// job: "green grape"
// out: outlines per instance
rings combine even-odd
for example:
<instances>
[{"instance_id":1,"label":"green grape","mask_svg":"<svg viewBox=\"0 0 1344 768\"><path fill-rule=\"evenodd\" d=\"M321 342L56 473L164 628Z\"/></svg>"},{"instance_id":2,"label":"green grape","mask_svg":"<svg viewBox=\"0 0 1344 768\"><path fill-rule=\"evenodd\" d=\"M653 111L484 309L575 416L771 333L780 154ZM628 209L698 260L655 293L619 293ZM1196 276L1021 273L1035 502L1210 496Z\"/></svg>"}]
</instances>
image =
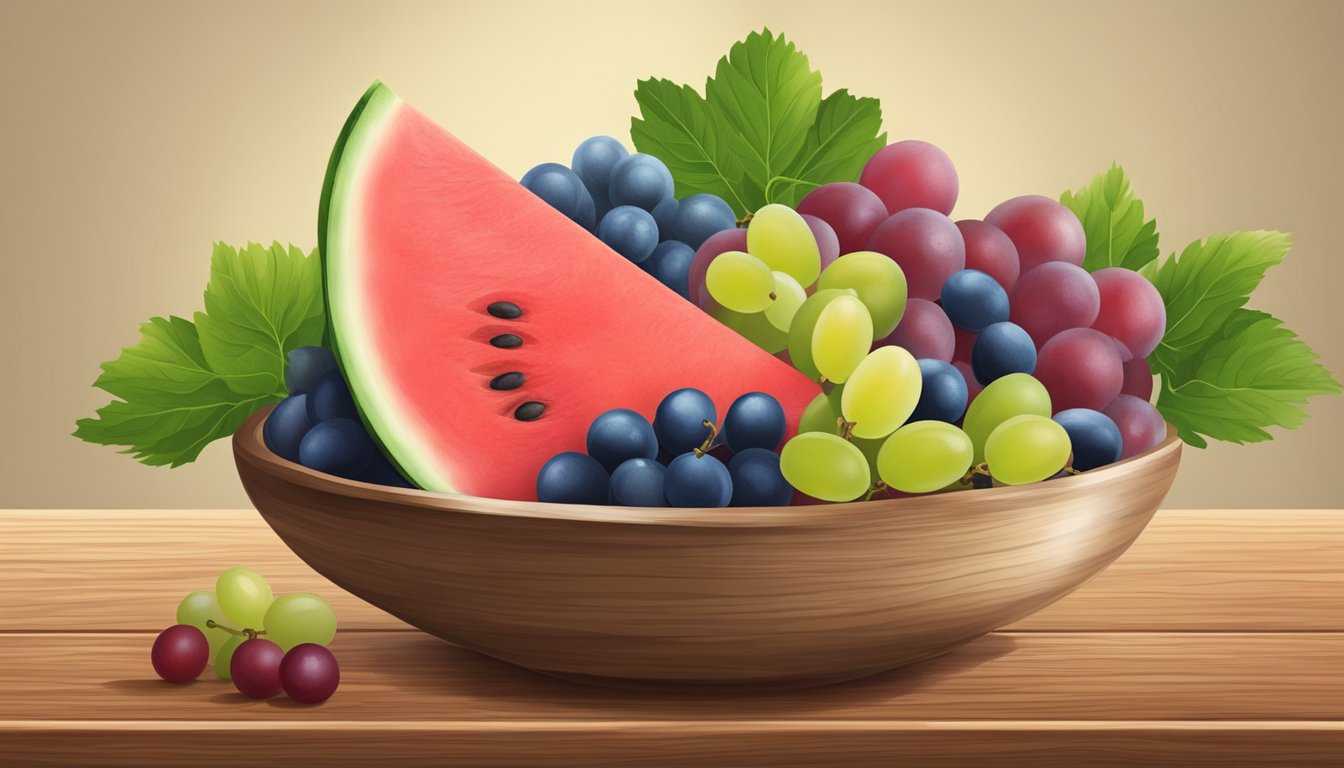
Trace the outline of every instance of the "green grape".
<instances>
[{"instance_id":1,"label":"green grape","mask_svg":"<svg viewBox=\"0 0 1344 768\"><path fill-rule=\"evenodd\" d=\"M787 332L794 316L799 308L807 299L806 290L791 276L786 272L773 271L775 281L774 288L775 299L769 307L765 309L763 314L772 325L783 332Z\"/></svg>"},{"instance_id":2,"label":"green grape","mask_svg":"<svg viewBox=\"0 0 1344 768\"><path fill-rule=\"evenodd\" d=\"M281 646L286 651L300 643L316 643L324 646L330 643L337 630L336 616L327 601L316 595L304 593L282 595L275 599L265 614L264 623L267 638Z\"/></svg>"},{"instance_id":3,"label":"green grape","mask_svg":"<svg viewBox=\"0 0 1344 768\"><path fill-rule=\"evenodd\" d=\"M791 360L795 368L814 381L820 380L821 376L814 363L812 353L812 340L814 328L823 309L834 299L844 295L857 295L853 290L820 290L810 296L796 312L789 329L787 342Z\"/></svg>"},{"instance_id":4,"label":"green grape","mask_svg":"<svg viewBox=\"0 0 1344 768\"><path fill-rule=\"evenodd\" d=\"M814 432L821 432L839 435L839 429L838 418L827 395L823 393L817 395L806 407L800 419L799 428L799 433Z\"/></svg>"},{"instance_id":5,"label":"green grape","mask_svg":"<svg viewBox=\"0 0 1344 768\"><path fill-rule=\"evenodd\" d=\"M756 211L748 225L747 234L747 251L766 263L771 270L784 272L790 275L802 286L811 286L817 279L820 268L820 254L814 235L804 219L793 209L781 204L769 204Z\"/></svg>"},{"instance_id":6,"label":"green grape","mask_svg":"<svg viewBox=\"0 0 1344 768\"><path fill-rule=\"evenodd\" d=\"M1039 482L1053 475L1066 465L1071 451L1071 442L1065 429L1048 416L1030 414L1016 416L1004 421L990 434L985 447L986 462L991 475L1000 482L1009 485L1018 485Z\"/></svg>"},{"instance_id":7,"label":"green grape","mask_svg":"<svg viewBox=\"0 0 1344 768\"><path fill-rule=\"evenodd\" d=\"M263 618L272 601L272 590L263 577L254 570L244 567L231 567L220 574L217 580L215 592L220 605L226 617L237 625L237 629L250 628L259 630L264 627Z\"/></svg>"},{"instance_id":8,"label":"green grape","mask_svg":"<svg viewBox=\"0 0 1344 768\"><path fill-rule=\"evenodd\" d=\"M1023 373L1012 373L995 380L985 387L968 408L963 421L963 428L970 437L975 450L973 460L976 464L984 460L986 440L997 426L1008 419L1018 415L1031 414L1048 417L1052 414L1050 397L1044 386L1031 375Z\"/></svg>"},{"instance_id":9,"label":"green grape","mask_svg":"<svg viewBox=\"0 0 1344 768\"><path fill-rule=\"evenodd\" d=\"M786 480L795 488L805 494L821 500L840 502L853 500L865 494L870 488L871 476L868 464L859 448L838 436L821 432L808 432L796 435L785 444L780 457L780 469Z\"/></svg>"},{"instance_id":10,"label":"green grape","mask_svg":"<svg viewBox=\"0 0 1344 768\"><path fill-rule=\"evenodd\" d=\"M908 351L898 346L883 346L867 354L846 381L841 401L841 411L847 421L854 423L851 434L857 438L872 439L883 438L895 431L908 419L918 404L922 389L922 375L918 363Z\"/></svg>"},{"instance_id":11,"label":"green grape","mask_svg":"<svg viewBox=\"0 0 1344 768\"><path fill-rule=\"evenodd\" d=\"M894 330L902 317L907 303L907 282L902 269L894 260L883 254L871 251L858 251L841 256L829 265L819 277L818 289L850 288L856 291L858 297L870 311L874 328L874 338L884 338Z\"/></svg>"},{"instance_id":12,"label":"green grape","mask_svg":"<svg viewBox=\"0 0 1344 768\"><path fill-rule=\"evenodd\" d=\"M198 590L189 594L180 602L176 612L176 623L194 626L201 630L208 642L212 659L231 635L223 629L207 627L207 621L212 619L218 623L225 622L225 615L220 606L213 591L207 590Z\"/></svg>"},{"instance_id":13,"label":"green grape","mask_svg":"<svg viewBox=\"0 0 1344 768\"><path fill-rule=\"evenodd\" d=\"M727 251L717 256L710 262L706 275L706 288L713 299L723 306L734 311L745 313L760 312L770 306L774 299L774 275L769 266L754 256L738 251Z\"/></svg>"},{"instance_id":14,"label":"green grape","mask_svg":"<svg viewBox=\"0 0 1344 768\"><path fill-rule=\"evenodd\" d=\"M231 680L231 674L230 667L231 659L238 646L248 639L245 635L231 635L218 652L212 655L216 675L221 680Z\"/></svg>"},{"instance_id":15,"label":"green grape","mask_svg":"<svg viewBox=\"0 0 1344 768\"><path fill-rule=\"evenodd\" d=\"M896 430L883 444L878 457L878 474L888 486L907 493L927 493L944 489L959 480L971 466L973 451L971 438L962 430L945 422L928 420L909 423Z\"/></svg>"},{"instance_id":16,"label":"green grape","mask_svg":"<svg viewBox=\"0 0 1344 768\"><path fill-rule=\"evenodd\" d=\"M735 312L714 303L707 311L710 315L729 328L771 354L781 351L789 344L789 335L773 326L762 313L754 313L750 314Z\"/></svg>"},{"instance_id":17,"label":"green grape","mask_svg":"<svg viewBox=\"0 0 1344 768\"><path fill-rule=\"evenodd\" d=\"M843 384L872 348L873 330L871 315L861 301L856 296L842 295L829 302L823 309L817 319L812 336L812 360L820 374L827 380Z\"/></svg>"}]
</instances>

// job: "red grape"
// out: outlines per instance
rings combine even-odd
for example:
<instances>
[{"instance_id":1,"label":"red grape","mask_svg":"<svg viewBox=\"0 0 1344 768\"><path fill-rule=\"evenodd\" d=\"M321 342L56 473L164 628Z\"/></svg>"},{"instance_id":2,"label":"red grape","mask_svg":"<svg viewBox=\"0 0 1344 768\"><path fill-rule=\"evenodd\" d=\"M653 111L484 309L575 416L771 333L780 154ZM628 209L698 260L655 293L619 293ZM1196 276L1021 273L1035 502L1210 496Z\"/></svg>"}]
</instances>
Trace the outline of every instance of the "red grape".
<instances>
[{"instance_id":1,"label":"red grape","mask_svg":"<svg viewBox=\"0 0 1344 768\"><path fill-rule=\"evenodd\" d=\"M1113 267L1099 270L1091 275L1098 286L1100 297L1100 310L1092 327L1113 337L1125 345L1135 358L1145 358L1158 346L1166 327L1166 311L1162 297L1155 287L1143 276L1129 269Z\"/></svg>"},{"instance_id":2,"label":"red grape","mask_svg":"<svg viewBox=\"0 0 1344 768\"><path fill-rule=\"evenodd\" d=\"M811 230L818 247L820 258L820 267L822 271L841 255L838 239L833 228L823 220L810 214L800 214Z\"/></svg>"},{"instance_id":3,"label":"red grape","mask_svg":"<svg viewBox=\"0 0 1344 768\"><path fill-rule=\"evenodd\" d=\"M1131 395L1150 402L1154 385L1154 378L1149 364L1145 358L1133 358L1123 364L1124 380L1121 391L1122 393Z\"/></svg>"},{"instance_id":4,"label":"red grape","mask_svg":"<svg viewBox=\"0 0 1344 768\"><path fill-rule=\"evenodd\" d=\"M1013 241L1018 253L1020 269L1023 274L1045 262L1062 261L1081 266L1086 252L1086 239L1082 225L1074 213L1053 199L1037 195L1027 195L1008 200L995 207L985 218L986 222L999 228Z\"/></svg>"},{"instance_id":5,"label":"red grape","mask_svg":"<svg viewBox=\"0 0 1344 768\"><path fill-rule=\"evenodd\" d=\"M315 704L327 700L338 687L340 678L339 667L334 656L327 648L315 643L304 643L294 647L284 655L279 667L281 687L290 698L300 703Z\"/></svg>"},{"instance_id":6,"label":"red grape","mask_svg":"<svg viewBox=\"0 0 1344 768\"><path fill-rule=\"evenodd\" d=\"M1166 426L1163 418L1153 405L1146 401L1132 395L1119 394L1102 412L1114 421L1121 431L1124 446L1121 458L1125 459L1147 451L1162 441L1166 433Z\"/></svg>"},{"instance_id":7,"label":"red grape","mask_svg":"<svg viewBox=\"0 0 1344 768\"><path fill-rule=\"evenodd\" d=\"M262 699L272 697L281 690L280 666L285 653L278 644L263 638L252 638L244 642L237 647L230 662L230 671L234 684L239 691L248 697Z\"/></svg>"},{"instance_id":8,"label":"red grape","mask_svg":"<svg viewBox=\"0 0 1344 768\"><path fill-rule=\"evenodd\" d=\"M1005 290L1011 294L1020 274L1020 267L1016 247L1008 236L995 226L979 220L962 220L955 223L962 234L965 246L965 268L980 270L994 277Z\"/></svg>"},{"instance_id":9,"label":"red grape","mask_svg":"<svg viewBox=\"0 0 1344 768\"><path fill-rule=\"evenodd\" d=\"M884 204L890 214L909 208L919 207L933 209L947 216L952 210L958 197L959 185L956 169L949 157L938 147L923 141L907 140L892 144L878 151L868 160L861 174L860 184L874 191Z\"/></svg>"},{"instance_id":10,"label":"red grape","mask_svg":"<svg viewBox=\"0 0 1344 768\"><path fill-rule=\"evenodd\" d=\"M954 349L952 360L957 361L963 361L969 363L976 338L978 334L968 330L953 326L954 336Z\"/></svg>"},{"instance_id":11,"label":"red grape","mask_svg":"<svg viewBox=\"0 0 1344 768\"><path fill-rule=\"evenodd\" d=\"M154 641L151 652L151 663L156 673L164 680L175 683L183 683L193 680L205 669L210 657L209 644L204 634L197 627L184 624L178 624L163 630Z\"/></svg>"},{"instance_id":12,"label":"red grape","mask_svg":"<svg viewBox=\"0 0 1344 768\"><path fill-rule=\"evenodd\" d=\"M690 297L701 309L708 309L715 303L704 288L708 267L713 258L724 252L731 251L747 251L747 228L736 228L715 233L705 240L697 250L690 267L688 278Z\"/></svg>"},{"instance_id":13,"label":"red grape","mask_svg":"<svg viewBox=\"0 0 1344 768\"><path fill-rule=\"evenodd\" d=\"M1064 329L1089 327L1097 317L1100 304L1098 288L1091 275L1081 267L1063 262L1048 262L1022 274L1010 298L1010 319L1028 331L1038 348Z\"/></svg>"},{"instance_id":14,"label":"red grape","mask_svg":"<svg viewBox=\"0 0 1344 768\"><path fill-rule=\"evenodd\" d=\"M910 208L892 215L880 224L873 232L866 248L887 255L900 265L906 277L909 298L939 299L943 285L950 276L965 267L965 247L960 231L952 221L944 215L926 208Z\"/></svg>"},{"instance_id":15,"label":"red grape","mask_svg":"<svg viewBox=\"0 0 1344 768\"><path fill-rule=\"evenodd\" d=\"M815 216L830 225L837 237L841 255L866 249L872 232L889 216L886 208L879 197L869 189L856 183L846 182L835 182L815 188L800 201L796 207L797 213Z\"/></svg>"},{"instance_id":16,"label":"red grape","mask_svg":"<svg viewBox=\"0 0 1344 768\"><path fill-rule=\"evenodd\" d=\"M1048 390L1054 413L1074 408L1084 408L1101 411L1120 393L1123 383L1123 364L1112 340L1100 332L1087 328L1072 328L1063 331L1051 338L1041 347L1034 375Z\"/></svg>"},{"instance_id":17,"label":"red grape","mask_svg":"<svg viewBox=\"0 0 1344 768\"><path fill-rule=\"evenodd\" d=\"M939 306L927 299L908 299L905 310L895 330L886 337L876 342L873 348L892 345L902 347L918 359L933 359L949 362L953 359L956 340L952 324Z\"/></svg>"},{"instance_id":18,"label":"red grape","mask_svg":"<svg viewBox=\"0 0 1344 768\"><path fill-rule=\"evenodd\" d=\"M984 387L975 376L970 362L961 360L956 360L951 364L959 370L966 381L968 392L968 406L983 389Z\"/></svg>"}]
</instances>

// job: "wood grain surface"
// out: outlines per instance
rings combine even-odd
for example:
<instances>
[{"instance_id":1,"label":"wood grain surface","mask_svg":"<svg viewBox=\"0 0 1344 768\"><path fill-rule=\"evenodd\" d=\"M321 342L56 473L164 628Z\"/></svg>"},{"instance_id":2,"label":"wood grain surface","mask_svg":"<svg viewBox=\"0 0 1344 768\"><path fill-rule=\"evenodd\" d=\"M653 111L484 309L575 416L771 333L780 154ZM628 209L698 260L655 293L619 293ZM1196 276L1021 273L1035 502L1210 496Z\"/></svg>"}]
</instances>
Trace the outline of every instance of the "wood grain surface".
<instances>
[{"instance_id":1,"label":"wood grain surface","mask_svg":"<svg viewBox=\"0 0 1344 768\"><path fill-rule=\"evenodd\" d=\"M249 765L673 766L978 765L1042 767L1155 765L1338 766L1344 746L1344 511L1161 511L1129 552L1094 581L1040 614L932 660L844 685L767 693L720 688L651 693L582 686L537 674L451 646L403 625L336 589L297 560L253 511L0 511L0 766L236 765L242 753ZM332 647L342 665L342 687L328 703L308 708L283 699L250 701L208 674L192 684L175 687L154 678L147 659L154 632L171 622L177 599L232 564L251 564L269 577L278 591L315 591L333 599L343 627Z\"/></svg>"}]
</instances>

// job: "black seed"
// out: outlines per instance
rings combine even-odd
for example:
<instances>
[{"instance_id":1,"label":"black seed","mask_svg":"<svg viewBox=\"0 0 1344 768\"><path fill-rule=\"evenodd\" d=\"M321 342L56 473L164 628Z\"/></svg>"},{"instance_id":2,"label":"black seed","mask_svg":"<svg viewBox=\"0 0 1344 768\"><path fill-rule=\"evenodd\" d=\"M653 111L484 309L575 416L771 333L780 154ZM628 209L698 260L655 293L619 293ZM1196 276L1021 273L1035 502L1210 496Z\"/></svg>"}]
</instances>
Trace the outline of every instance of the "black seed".
<instances>
[{"instance_id":1,"label":"black seed","mask_svg":"<svg viewBox=\"0 0 1344 768\"><path fill-rule=\"evenodd\" d=\"M519 317L523 314L522 310L514 303L501 301L492 303L487 307L488 313L495 317L503 319L515 319Z\"/></svg>"},{"instance_id":2,"label":"black seed","mask_svg":"<svg viewBox=\"0 0 1344 768\"><path fill-rule=\"evenodd\" d=\"M497 376L492 379L489 384L490 388L494 390L512 390L521 387L525 379L524 374L520 372L508 372Z\"/></svg>"},{"instance_id":3,"label":"black seed","mask_svg":"<svg viewBox=\"0 0 1344 768\"><path fill-rule=\"evenodd\" d=\"M541 417L545 410L545 406L539 402L531 401L521 404L515 411L515 418L521 421L532 421Z\"/></svg>"},{"instance_id":4,"label":"black seed","mask_svg":"<svg viewBox=\"0 0 1344 768\"><path fill-rule=\"evenodd\" d=\"M512 334L501 334L490 339L490 344L498 348L515 348L522 346L522 340L519 336Z\"/></svg>"}]
</instances>

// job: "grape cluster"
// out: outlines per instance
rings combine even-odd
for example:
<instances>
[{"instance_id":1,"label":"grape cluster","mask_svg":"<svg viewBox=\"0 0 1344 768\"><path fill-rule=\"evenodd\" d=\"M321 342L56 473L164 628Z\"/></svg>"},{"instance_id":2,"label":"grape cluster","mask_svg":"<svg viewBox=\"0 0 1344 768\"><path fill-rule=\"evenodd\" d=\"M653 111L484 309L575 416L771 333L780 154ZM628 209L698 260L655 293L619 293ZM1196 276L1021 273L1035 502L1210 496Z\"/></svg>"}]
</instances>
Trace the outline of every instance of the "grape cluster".
<instances>
[{"instance_id":1,"label":"grape cluster","mask_svg":"<svg viewBox=\"0 0 1344 768\"><path fill-rule=\"evenodd\" d=\"M303 703L319 703L332 696L339 683L339 668L334 657L326 647L336 635L337 621L331 606L321 597L303 592L274 597L270 586L259 573L244 567L232 567L219 574L214 590L198 590L187 595L178 605L175 624L158 635L151 650L151 662L158 676L170 682L183 683L195 679L212 663L218 678L232 681L240 693L252 698L269 698L283 690L291 699Z\"/></svg>"},{"instance_id":2,"label":"grape cluster","mask_svg":"<svg viewBox=\"0 0 1344 768\"><path fill-rule=\"evenodd\" d=\"M537 497L542 502L657 507L785 506L791 502L794 491L782 474L777 449L785 436L786 420L782 405L771 395L755 391L736 398L719 423L714 402L707 394L692 387L672 391L658 404L652 421L630 409L608 410L593 420L586 437L586 453L571 450L557 454L545 463L537 475Z\"/></svg>"},{"instance_id":3,"label":"grape cluster","mask_svg":"<svg viewBox=\"0 0 1344 768\"><path fill-rule=\"evenodd\" d=\"M917 493L971 487L971 474L989 472L999 483L1020 484L1050 479L1064 469L1086 471L1147 450L1165 435L1165 423L1151 403L1152 375L1146 361L1165 331L1165 307L1155 288L1138 273L1117 267L1090 273L1082 268L1087 243L1081 223L1069 209L1049 198L1031 195L1007 200L981 220L951 220L959 185L951 160L934 145L910 140L885 147L869 158L858 183L830 183L811 190L796 207L768 204L753 214L746 228L715 233L696 252L690 271L690 297L709 313L770 353L779 353L826 390L806 409L799 432L781 451L781 472L799 491L818 499L843 502L879 492Z\"/></svg>"},{"instance_id":4,"label":"grape cluster","mask_svg":"<svg viewBox=\"0 0 1344 768\"><path fill-rule=\"evenodd\" d=\"M609 136L595 136L584 141L574 152L571 169L559 163L544 163L529 170L521 179L522 185L678 294L690 300L688 277L696 249L715 233L736 227L736 219L730 205L714 194L699 193L678 200L674 195L673 177L662 161L648 154L628 152L618 140Z\"/></svg>"},{"instance_id":5,"label":"grape cluster","mask_svg":"<svg viewBox=\"0 0 1344 768\"><path fill-rule=\"evenodd\" d=\"M392 464L378 447L361 420L347 384L329 350L316 346L303 346L288 352L285 373L285 384L289 395L275 407L263 426L263 440L271 451L284 458L320 472L380 485L409 488L415 487Z\"/></svg>"}]
</instances>

